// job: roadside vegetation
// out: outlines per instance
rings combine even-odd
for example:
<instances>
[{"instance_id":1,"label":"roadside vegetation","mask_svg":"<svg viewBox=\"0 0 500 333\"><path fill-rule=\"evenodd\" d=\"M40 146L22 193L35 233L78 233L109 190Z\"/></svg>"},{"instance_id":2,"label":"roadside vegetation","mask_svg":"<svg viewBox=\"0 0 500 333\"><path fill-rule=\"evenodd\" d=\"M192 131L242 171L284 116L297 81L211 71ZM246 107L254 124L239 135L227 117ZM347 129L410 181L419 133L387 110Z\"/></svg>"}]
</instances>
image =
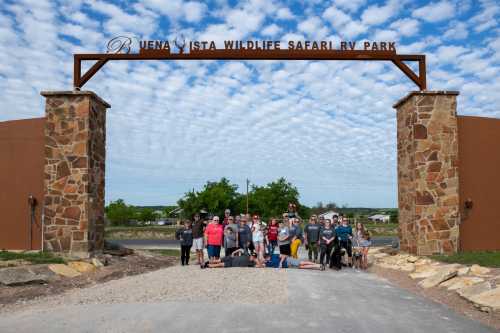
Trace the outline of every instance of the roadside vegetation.
<instances>
[{"instance_id":1,"label":"roadside vegetation","mask_svg":"<svg viewBox=\"0 0 500 333\"><path fill-rule=\"evenodd\" d=\"M432 259L448 263L453 263L464 264L468 265L475 264L488 267L500 267L500 251L475 251L473 252L461 252L456 254L450 255L437 255L431 256Z\"/></svg>"},{"instance_id":2,"label":"roadside vegetation","mask_svg":"<svg viewBox=\"0 0 500 333\"><path fill-rule=\"evenodd\" d=\"M2 250L0 253L0 261L17 260L24 260L29 262L33 264L42 264L61 263L65 263L64 259L53 254L48 252L13 252Z\"/></svg>"},{"instance_id":3,"label":"roadside vegetation","mask_svg":"<svg viewBox=\"0 0 500 333\"><path fill-rule=\"evenodd\" d=\"M105 230L105 238L108 239L122 240L127 239L174 239L176 229L179 227L175 226L112 226L108 226Z\"/></svg>"},{"instance_id":4,"label":"roadside vegetation","mask_svg":"<svg viewBox=\"0 0 500 333\"><path fill-rule=\"evenodd\" d=\"M398 224L396 223L364 223L365 228L369 231L371 236L374 237L393 237L398 235Z\"/></svg>"}]
</instances>

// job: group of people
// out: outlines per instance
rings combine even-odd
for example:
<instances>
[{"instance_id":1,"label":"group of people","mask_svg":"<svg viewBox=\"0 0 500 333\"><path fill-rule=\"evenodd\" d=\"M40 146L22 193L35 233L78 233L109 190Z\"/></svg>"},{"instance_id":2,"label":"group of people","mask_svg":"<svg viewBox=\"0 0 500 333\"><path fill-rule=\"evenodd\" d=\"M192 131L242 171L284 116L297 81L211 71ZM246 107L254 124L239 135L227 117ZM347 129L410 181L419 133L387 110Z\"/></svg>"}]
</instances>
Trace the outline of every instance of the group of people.
<instances>
[{"instance_id":1,"label":"group of people","mask_svg":"<svg viewBox=\"0 0 500 333\"><path fill-rule=\"evenodd\" d=\"M328 268L340 269L344 266L366 269L368 265L367 258L368 250L371 244L369 234L361 223L357 223L354 232L347 218L343 216L334 216L332 220L312 215L306 225L302 228L300 216L290 206L288 213L284 213L281 219L271 218L268 224L262 221L257 214L250 216L245 214L233 216L227 208L222 219L215 215L203 221L199 214L194 214L193 221L186 221L183 227L176 232L176 238L180 240L181 248L181 265L189 265L191 249L194 245L198 264L202 268L237 267L266 267L315 269L324 270ZM298 256L298 250L303 244L307 250L309 260L301 260ZM205 261L204 252L206 246L209 261ZM224 249L224 257L221 258L221 249ZM346 254L348 259L343 260ZM275 253L277 248L279 253Z\"/></svg>"}]
</instances>

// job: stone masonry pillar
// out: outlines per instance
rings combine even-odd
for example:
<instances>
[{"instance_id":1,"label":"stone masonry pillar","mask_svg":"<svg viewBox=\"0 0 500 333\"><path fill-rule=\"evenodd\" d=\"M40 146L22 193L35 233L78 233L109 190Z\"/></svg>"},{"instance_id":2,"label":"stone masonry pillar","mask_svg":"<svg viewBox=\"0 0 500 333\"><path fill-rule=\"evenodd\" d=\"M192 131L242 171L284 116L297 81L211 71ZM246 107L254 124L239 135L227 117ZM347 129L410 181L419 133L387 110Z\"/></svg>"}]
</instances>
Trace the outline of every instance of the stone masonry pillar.
<instances>
[{"instance_id":1,"label":"stone masonry pillar","mask_svg":"<svg viewBox=\"0 0 500 333\"><path fill-rule=\"evenodd\" d=\"M457 91L421 91L410 93L394 105L397 110L398 185L399 227L399 233L401 250L420 255L428 255L438 253L453 253L457 251L459 235L459 193L458 162L458 136L456 106Z\"/></svg>"},{"instance_id":2,"label":"stone masonry pillar","mask_svg":"<svg viewBox=\"0 0 500 333\"><path fill-rule=\"evenodd\" d=\"M43 242L45 251L66 252L79 257L88 257L91 253L102 251L104 242L104 200L105 168L105 133L106 109L111 106L91 91L45 91L40 94L46 98L45 157L45 184L43 214Z\"/></svg>"}]
</instances>

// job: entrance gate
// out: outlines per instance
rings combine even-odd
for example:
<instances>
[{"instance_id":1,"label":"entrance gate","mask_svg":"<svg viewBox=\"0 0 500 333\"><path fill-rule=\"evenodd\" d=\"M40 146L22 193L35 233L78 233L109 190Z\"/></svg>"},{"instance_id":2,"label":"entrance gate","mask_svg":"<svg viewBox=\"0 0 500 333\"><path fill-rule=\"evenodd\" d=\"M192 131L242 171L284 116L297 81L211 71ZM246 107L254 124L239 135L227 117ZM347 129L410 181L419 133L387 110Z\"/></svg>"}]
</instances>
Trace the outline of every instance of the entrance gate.
<instances>
[{"instance_id":1,"label":"entrance gate","mask_svg":"<svg viewBox=\"0 0 500 333\"><path fill-rule=\"evenodd\" d=\"M415 254L452 253L457 250L459 229L458 144L456 105L457 92L437 91L426 91L425 55L400 55L393 51L314 51L280 50L221 50L193 51L188 54L182 52L177 54L162 50L143 50L135 54L74 54L74 91L41 92L46 99L45 152L45 176L43 210L43 245L45 250L70 252L74 255L87 256L92 252L102 250L104 242L104 214L106 110L111 106L94 93L79 90L109 60L359 60L390 61L400 68L420 89L410 93L394 105L397 110L398 198L401 249ZM97 61L85 74L81 74L81 62L88 60ZM404 61L416 61L419 65L418 76Z\"/></svg>"}]
</instances>

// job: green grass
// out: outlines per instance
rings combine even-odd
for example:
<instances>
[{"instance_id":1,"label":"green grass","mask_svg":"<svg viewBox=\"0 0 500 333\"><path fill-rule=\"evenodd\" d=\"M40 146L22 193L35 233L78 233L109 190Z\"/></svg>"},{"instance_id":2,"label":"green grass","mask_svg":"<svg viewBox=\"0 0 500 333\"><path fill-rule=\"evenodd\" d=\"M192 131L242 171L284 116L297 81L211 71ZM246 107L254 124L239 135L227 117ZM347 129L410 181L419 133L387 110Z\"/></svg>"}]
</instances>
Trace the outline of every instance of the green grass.
<instances>
[{"instance_id":1,"label":"green grass","mask_svg":"<svg viewBox=\"0 0 500 333\"><path fill-rule=\"evenodd\" d=\"M366 229L370 232L371 236L397 236L398 224L396 223L365 223L364 225Z\"/></svg>"},{"instance_id":2,"label":"green grass","mask_svg":"<svg viewBox=\"0 0 500 333\"><path fill-rule=\"evenodd\" d=\"M157 232L174 233L180 227L178 226L109 226L105 228L106 232L111 231L111 232L116 231L153 231Z\"/></svg>"},{"instance_id":3,"label":"green grass","mask_svg":"<svg viewBox=\"0 0 500 333\"><path fill-rule=\"evenodd\" d=\"M171 256L180 257L180 250L176 249L162 249L158 250L148 250L151 252L165 256Z\"/></svg>"},{"instance_id":4,"label":"green grass","mask_svg":"<svg viewBox=\"0 0 500 333\"><path fill-rule=\"evenodd\" d=\"M23 260L31 262L33 264L40 264L61 263L65 263L64 259L53 254L48 252L11 252L2 250L0 253L0 261L15 260Z\"/></svg>"},{"instance_id":5,"label":"green grass","mask_svg":"<svg viewBox=\"0 0 500 333\"><path fill-rule=\"evenodd\" d=\"M463 252L447 256L448 255L437 255L431 256L432 259L448 263L471 264L477 264L482 266L491 267L500 267L500 251L479 251L475 252Z\"/></svg>"},{"instance_id":6,"label":"green grass","mask_svg":"<svg viewBox=\"0 0 500 333\"><path fill-rule=\"evenodd\" d=\"M112 227L107 227L105 230L105 238L110 239L133 239L156 238L160 238L173 239L176 231L179 227L165 226L142 226L138 227L122 226L114 226Z\"/></svg>"}]
</instances>

